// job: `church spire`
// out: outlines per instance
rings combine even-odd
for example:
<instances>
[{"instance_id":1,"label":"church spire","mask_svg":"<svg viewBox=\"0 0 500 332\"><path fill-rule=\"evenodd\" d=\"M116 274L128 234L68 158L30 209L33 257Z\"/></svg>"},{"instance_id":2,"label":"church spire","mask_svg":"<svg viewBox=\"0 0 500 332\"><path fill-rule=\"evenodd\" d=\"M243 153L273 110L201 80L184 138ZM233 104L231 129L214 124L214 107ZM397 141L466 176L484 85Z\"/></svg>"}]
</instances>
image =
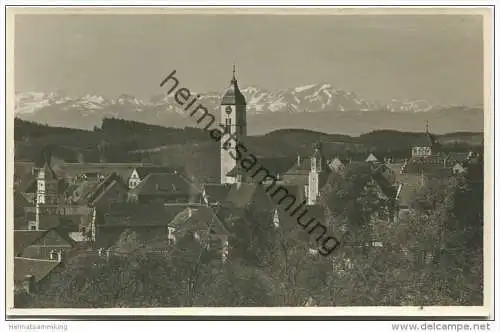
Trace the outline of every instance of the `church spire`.
<instances>
[{"instance_id":1,"label":"church spire","mask_svg":"<svg viewBox=\"0 0 500 332\"><path fill-rule=\"evenodd\" d=\"M232 77L229 87L222 99L222 105L246 105L246 101L243 95L239 89L236 77L236 70L235 65L233 62Z\"/></svg>"}]
</instances>

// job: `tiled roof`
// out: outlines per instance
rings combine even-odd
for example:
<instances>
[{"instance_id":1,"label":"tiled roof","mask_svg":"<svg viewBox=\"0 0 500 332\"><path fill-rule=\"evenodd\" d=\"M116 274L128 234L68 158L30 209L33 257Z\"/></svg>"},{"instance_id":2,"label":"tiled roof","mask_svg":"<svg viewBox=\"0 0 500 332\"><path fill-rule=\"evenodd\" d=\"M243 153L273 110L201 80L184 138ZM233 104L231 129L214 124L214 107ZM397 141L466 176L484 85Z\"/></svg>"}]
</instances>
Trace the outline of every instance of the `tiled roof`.
<instances>
[{"instance_id":1,"label":"tiled roof","mask_svg":"<svg viewBox=\"0 0 500 332\"><path fill-rule=\"evenodd\" d=\"M125 203L119 203L117 204L113 204L110 210L103 217L103 223L98 225L100 227L131 226L146 226L167 225L172 221L175 216L186 208L188 204L178 204L166 205L158 203L145 204Z\"/></svg>"},{"instance_id":2,"label":"tiled roof","mask_svg":"<svg viewBox=\"0 0 500 332\"><path fill-rule=\"evenodd\" d=\"M421 175L415 174L397 174L397 185L401 184L402 185L397 197L399 205L408 207L412 205L414 198L418 191L421 187Z\"/></svg>"},{"instance_id":3,"label":"tiled roof","mask_svg":"<svg viewBox=\"0 0 500 332\"><path fill-rule=\"evenodd\" d=\"M178 174L156 173L151 173L135 188L134 188L132 192L137 195L156 195L160 196L171 195L179 195L199 194L198 189L193 186L189 181Z\"/></svg>"},{"instance_id":4,"label":"tiled roof","mask_svg":"<svg viewBox=\"0 0 500 332\"><path fill-rule=\"evenodd\" d=\"M32 244L37 240L45 235L49 231L45 230L34 231L28 230L14 230L14 254L17 255L21 253L25 248Z\"/></svg>"},{"instance_id":5,"label":"tiled roof","mask_svg":"<svg viewBox=\"0 0 500 332\"><path fill-rule=\"evenodd\" d=\"M88 199L89 203L94 204L95 204L97 200L115 184L121 185L124 190L128 190L128 187L118 174L113 172L113 173L109 174L100 184L99 182L96 188L95 188L91 194Z\"/></svg>"},{"instance_id":6,"label":"tiled roof","mask_svg":"<svg viewBox=\"0 0 500 332\"><path fill-rule=\"evenodd\" d=\"M469 155L469 153L452 152L447 155L447 161L453 163L461 163L467 160Z\"/></svg>"},{"instance_id":7,"label":"tiled roof","mask_svg":"<svg viewBox=\"0 0 500 332\"><path fill-rule=\"evenodd\" d=\"M48 230L60 226L61 222L60 216L56 215L44 215L40 217L40 226L39 224L40 229Z\"/></svg>"},{"instance_id":8,"label":"tiled roof","mask_svg":"<svg viewBox=\"0 0 500 332\"><path fill-rule=\"evenodd\" d=\"M266 189L265 184L261 185L256 183L242 183L238 184L231 184L230 190L227 198L225 202L237 208L245 208L251 204L255 204L260 206L263 208L268 205L272 204L271 200L269 196L264 189ZM270 193L274 191L274 189L270 189Z\"/></svg>"},{"instance_id":9,"label":"tiled roof","mask_svg":"<svg viewBox=\"0 0 500 332\"><path fill-rule=\"evenodd\" d=\"M22 282L26 276L30 275L34 277L35 282L39 282L51 273L61 262L52 260L47 260L24 258L16 257L14 260L14 279L15 283Z\"/></svg>"},{"instance_id":10,"label":"tiled roof","mask_svg":"<svg viewBox=\"0 0 500 332\"><path fill-rule=\"evenodd\" d=\"M88 172L97 173L106 176L114 172L118 174L123 180L128 180L131 174L136 167L140 167L143 165L140 163L67 163L62 165L62 169L66 177L73 178L80 174Z\"/></svg>"},{"instance_id":11,"label":"tiled roof","mask_svg":"<svg viewBox=\"0 0 500 332\"><path fill-rule=\"evenodd\" d=\"M27 200L25 196L18 191L14 191L14 205L20 207L31 206L34 204L32 204Z\"/></svg>"},{"instance_id":12,"label":"tiled roof","mask_svg":"<svg viewBox=\"0 0 500 332\"><path fill-rule=\"evenodd\" d=\"M171 167L155 166L148 166L146 167L139 167L135 168L141 180L142 179L143 179L148 175L152 173L160 173L175 174L181 171L178 171L180 170Z\"/></svg>"},{"instance_id":13,"label":"tiled roof","mask_svg":"<svg viewBox=\"0 0 500 332\"><path fill-rule=\"evenodd\" d=\"M263 169L267 170L268 173L273 176L278 177L278 175L284 174L286 172L293 166L294 162L293 158L281 157L258 157L258 165L261 165ZM233 168L227 175L231 177L236 177L236 168ZM260 171L255 177L258 181L265 175L264 171ZM254 172L247 172L251 176Z\"/></svg>"},{"instance_id":14,"label":"tiled roof","mask_svg":"<svg viewBox=\"0 0 500 332\"><path fill-rule=\"evenodd\" d=\"M431 173L437 170L446 168L447 167L451 167L452 165L447 166L445 160L446 160L446 156L438 154L439 155L435 155L427 157L419 157L411 158L402 168L404 173L412 173L416 174L421 173Z\"/></svg>"},{"instance_id":15,"label":"tiled roof","mask_svg":"<svg viewBox=\"0 0 500 332\"><path fill-rule=\"evenodd\" d=\"M236 207L241 208L245 207L252 202L255 193L258 187L258 184L250 183L242 183L240 184L231 184L230 188L226 202L230 202Z\"/></svg>"},{"instance_id":16,"label":"tiled roof","mask_svg":"<svg viewBox=\"0 0 500 332\"><path fill-rule=\"evenodd\" d=\"M203 187L206 199L207 199L209 204L220 202L224 201L227 197L230 189L230 186L225 184L205 184Z\"/></svg>"},{"instance_id":17,"label":"tiled roof","mask_svg":"<svg viewBox=\"0 0 500 332\"><path fill-rule=\"evenodd\" d=\"M198 227L202 227L207 230L210 226L214 231L215 233L222 234L231 234L228 228L221 219L220 220L213 208L201 206L202 207L187 208L178 214L172 221L169 225L176 228L191 229Z\"/></svg>"},{"instance_id":18,"label":"tiled roof","mask_svg":"<svg viewBox=\"0 0 500 332\"><path fill-rule=\"evenodd\" d=\"M15 255L19 254L27 247L50 235L50 234L54 234L59 238L65 240L70 246L75 244L64 231L59 231L56 229L50 229L48 230L40 230L36 231L26 230L14 230L14 247Z\"/></svg>"},{"instance_id":19,"label":"tiled roof","mask_svg":"<svg viewBox=\"0 0 500 332\"><path fill-rule=\"evenodd\" d=\"M37 183L37 182L36 178L30 175L23 179L22 182L19 186L18 191L24 193L36 193Z\"/></svg>"},{"instance_id":20,"label":"tiled roof","mask_svg":"<svg viewBox=\"0 0 500 332\"><path fill-rule=\"evenodd\" d=\"M87 181L80 183L78 187L73 192L74 195L76 195L75 203L84 204L88 203L90 200L91 196L92 196L99 185L96 181Z\"/></svg>"},{"instance_id":21,"label":"tiled roof","mask_svg":"<svg viewBox=\"0 0 500 332\"><path fill-rule=\"evenodd\" d=\"M390 183L386 177L385 177L380 173L373 173L373 178L385 196L389 199L393 199L396 197L396 193L397 189L391 182Z\"/></svg>"}]
</instances>

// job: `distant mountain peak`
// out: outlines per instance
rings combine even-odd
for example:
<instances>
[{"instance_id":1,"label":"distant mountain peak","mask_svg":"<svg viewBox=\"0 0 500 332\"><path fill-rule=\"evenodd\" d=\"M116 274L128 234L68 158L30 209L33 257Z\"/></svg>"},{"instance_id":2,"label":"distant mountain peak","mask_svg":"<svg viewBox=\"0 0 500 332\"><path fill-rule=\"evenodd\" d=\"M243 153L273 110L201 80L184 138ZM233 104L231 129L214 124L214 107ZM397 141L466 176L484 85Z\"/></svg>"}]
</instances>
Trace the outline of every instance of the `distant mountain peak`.
<instances>
[{"instance_id":1,"label":"distant mountain peak","mask_svg":"<svg viewBox=\"0 0 500 332\"><path fill-rule=\"evenodd\" d=\"M181 116L186 126L190 123L182 106L178 104L173 94L163 93L151 96L150 100L142 100L131 94L125 93L109 99L102 96L90 93L77 97L72 97L60 92L17 92L15 96L15 115L22 119L63 126L67 123L72 123L81 128L91 128L99 125L103 117L117 117L125 119L169 126L175 126ZM242 86L241 90L247 100L247 111L249 117L274 117L282 119L298 118L316 114L327 122L332 120L334 116L358 116L359 112L385 114L386 123L396 123L397 114L424 114L444 107L433 106L425 100L403 101L394 99L386 103L369 101L359 97L356 93L344 90L327 82L312 84L306 84L292 88L272 91L256 86ZM218 114L221 96L222 92L199 93L198 101L214 114ZM192 91L193 96L198 95ZM295 127L301 127L300 123ZM466 107L459 109L470 109ZM287 127L296 126L292 124Z\"/></svg>"}]
</instances>

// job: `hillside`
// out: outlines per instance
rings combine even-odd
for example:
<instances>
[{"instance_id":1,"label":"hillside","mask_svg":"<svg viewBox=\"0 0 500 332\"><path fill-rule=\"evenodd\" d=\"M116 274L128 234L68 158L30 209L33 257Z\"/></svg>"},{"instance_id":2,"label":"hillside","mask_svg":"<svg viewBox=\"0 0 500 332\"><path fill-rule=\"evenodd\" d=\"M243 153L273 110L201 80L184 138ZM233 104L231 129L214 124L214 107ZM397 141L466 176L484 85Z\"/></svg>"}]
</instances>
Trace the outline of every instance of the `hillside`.
<instances>
[{"instance_id":1,"label":"hillside","mask_svg":"<svg viewBox=\"0 0 500 332\"><path fill-rule=\"evenodd\" d=\"M211 139L203 129L189 127L181 128L169 128L132 121L112 118L107 118L103 120L100 128L95 127L93 131L48 126L15 118L14 130L16 153L16 160L32 160L37 152L47 145L53 145L57 152L63 159L76 160L80 152L90 161L95 161L99 159L97 146L105 143L108 153L112 155L114 151L122 151L111 157L117 161L125 161L129 158L149 157L173 146L188 146L192 144L210 143ZM279 129L263 135L249 136L247 140L248 147L257 155L267 156L305 154L309 153L311 145L318 140L324 144L326 151L336 152L345 150L362 152L370 150L405 150L419 140L423 133L398 131L394 130L376 130L357 136L333 134L303 129ZM483 137L482 133L472 132L456 132L437 136L443 144L453 145L458 143L472 146L482 144ZM130 154L133 150L139 152Z\"/></svg>"}]
</instances>

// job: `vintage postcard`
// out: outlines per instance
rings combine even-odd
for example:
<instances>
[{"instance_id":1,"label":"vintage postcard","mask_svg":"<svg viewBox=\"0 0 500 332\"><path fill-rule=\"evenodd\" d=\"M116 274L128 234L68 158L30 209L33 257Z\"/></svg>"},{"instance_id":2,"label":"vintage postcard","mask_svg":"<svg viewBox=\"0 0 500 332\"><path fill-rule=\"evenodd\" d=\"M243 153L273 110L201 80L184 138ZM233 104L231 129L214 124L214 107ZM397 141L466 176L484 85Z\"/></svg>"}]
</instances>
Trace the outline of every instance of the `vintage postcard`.
<instances>
[{"instance_id":1,"label":"vintage postcard","mask_svg":"<svg viewBox=\"0 0 500 332\"><path fill-rule=\"evenodd\" d=\"M12 317L31 316L127 315L394 316L464 316L485 317L492 314L493 133L492 94L492 8L324 8L320 9L156 8L12 8L7 8L7 181L9 190L6 219L7 311Z\"/></svg>"}]
</instances>

